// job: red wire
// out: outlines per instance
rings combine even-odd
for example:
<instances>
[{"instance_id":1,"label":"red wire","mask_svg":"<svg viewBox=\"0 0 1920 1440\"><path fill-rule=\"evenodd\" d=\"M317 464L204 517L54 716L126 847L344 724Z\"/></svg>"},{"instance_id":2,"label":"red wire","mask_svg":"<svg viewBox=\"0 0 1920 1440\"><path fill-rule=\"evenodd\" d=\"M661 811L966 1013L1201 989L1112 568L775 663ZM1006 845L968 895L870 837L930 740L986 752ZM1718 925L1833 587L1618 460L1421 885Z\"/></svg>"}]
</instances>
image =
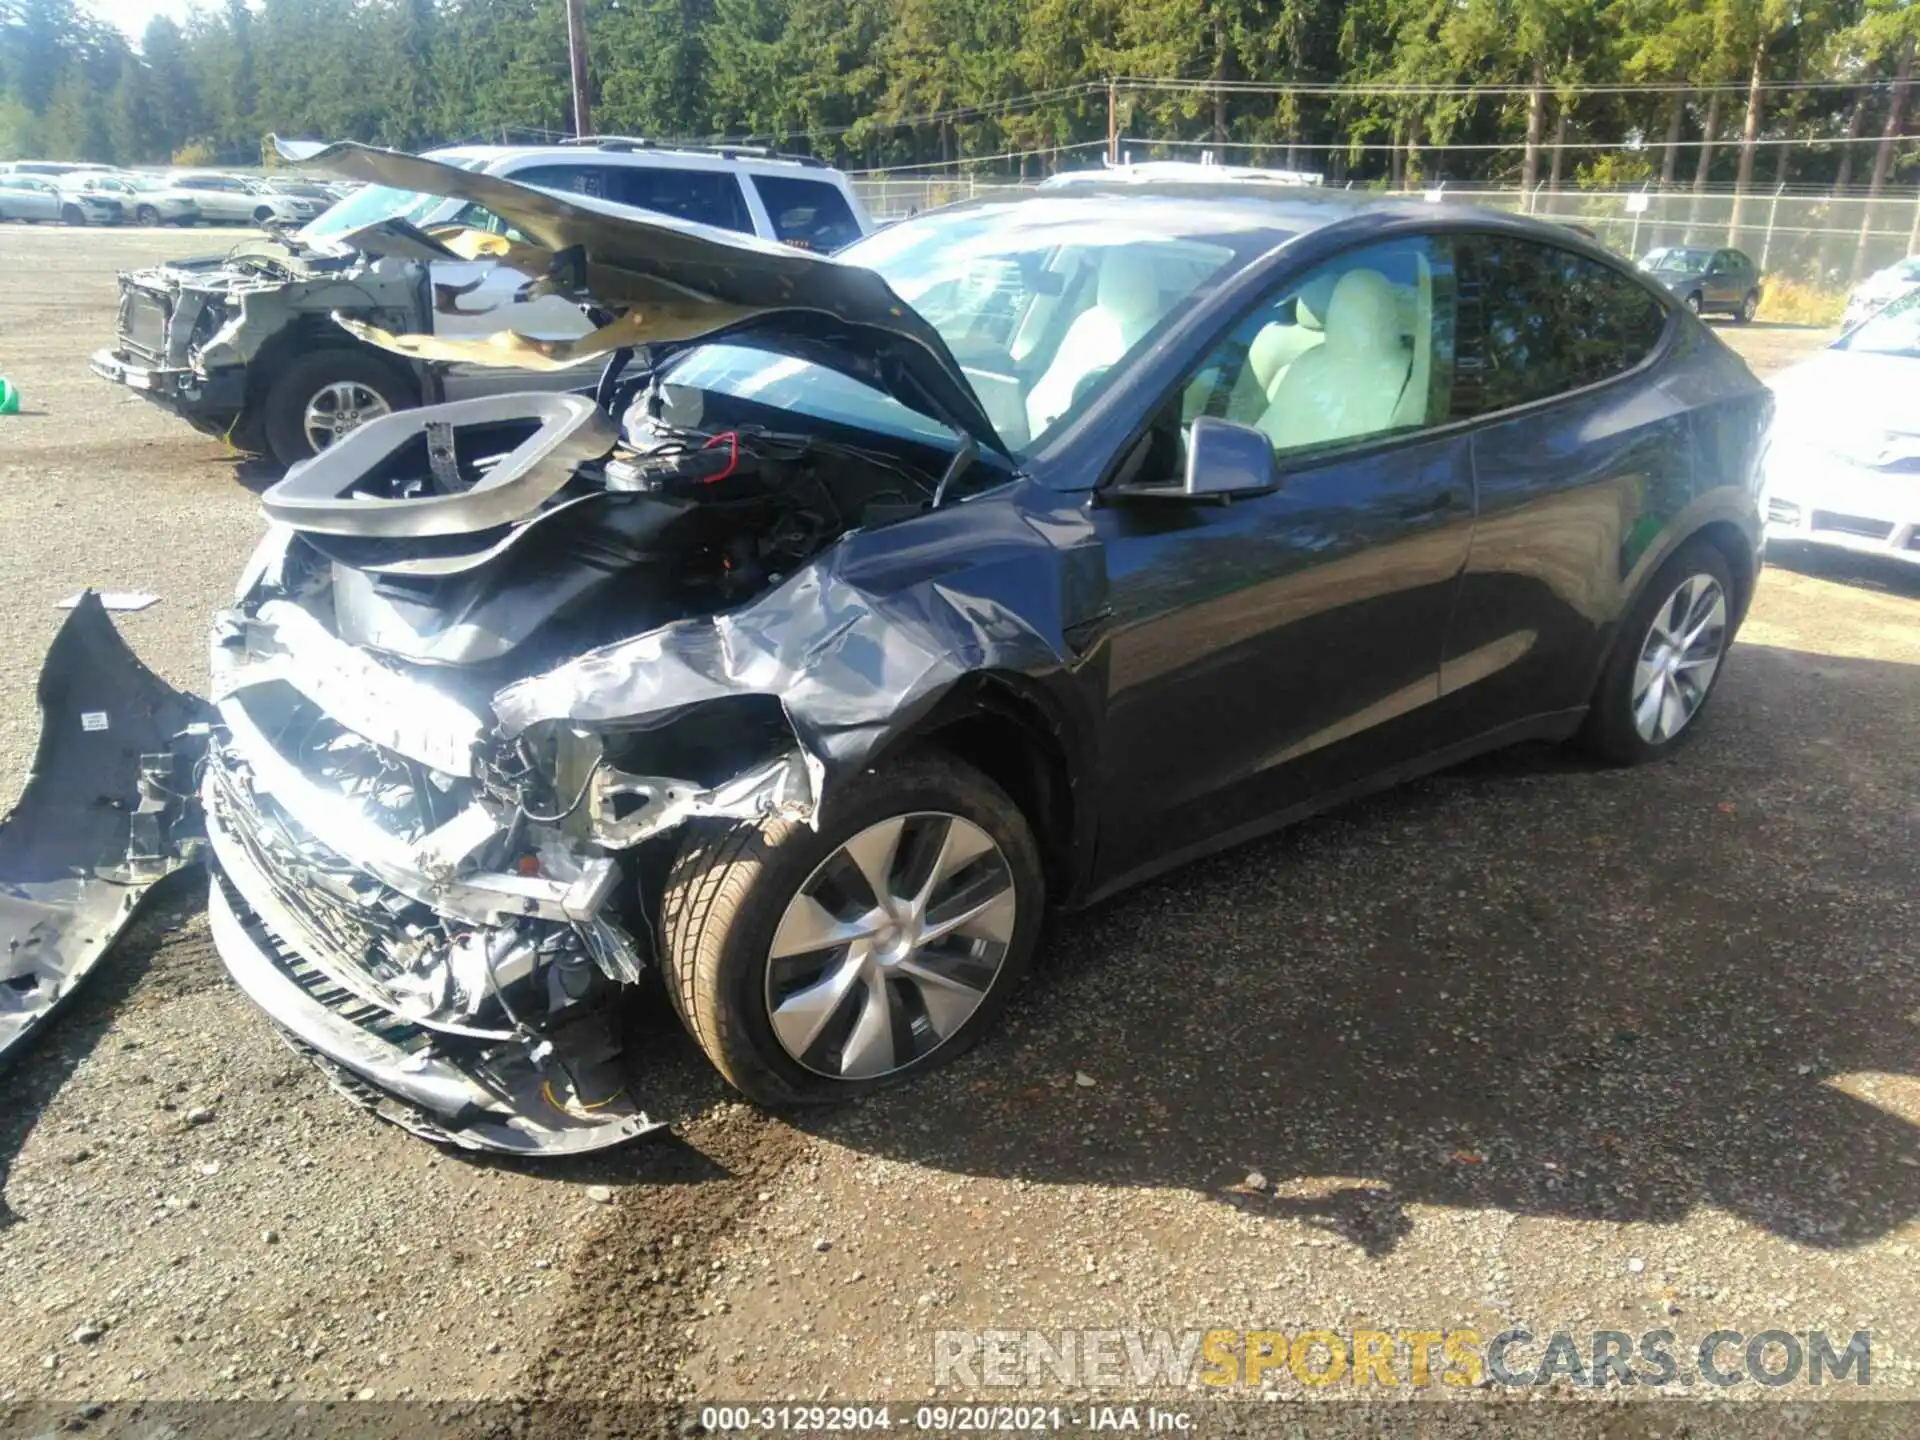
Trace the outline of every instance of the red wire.
<instances>
[{"instance_id":1,"label":"red wire","mask_svg":"<svg viewBox=\"0 0 1920 1440\"><path fill-rule=\"evenodd\" d=\"M729 443L730 452L727 465L722 471L705 479L702 483L711 484L717 483L731 476L737 468L739 457L739 444L736 430L713 435L703 446L703 450L712 448L723 442Z\"/></svg>"}]
</instances>

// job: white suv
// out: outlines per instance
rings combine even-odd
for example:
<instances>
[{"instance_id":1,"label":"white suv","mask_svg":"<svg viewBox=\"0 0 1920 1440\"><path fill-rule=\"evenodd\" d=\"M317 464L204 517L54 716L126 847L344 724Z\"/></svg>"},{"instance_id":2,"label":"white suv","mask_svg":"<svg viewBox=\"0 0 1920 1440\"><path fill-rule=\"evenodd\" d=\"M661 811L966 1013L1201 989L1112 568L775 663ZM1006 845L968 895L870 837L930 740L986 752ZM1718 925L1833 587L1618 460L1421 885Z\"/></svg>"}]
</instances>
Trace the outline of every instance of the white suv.
<instances>
[{"instance_id":1,"label":"white suv","mask_svg":"<svg viewBox=\"0 0 1920 1440\"><path fill-rule=\"evenodd\" d=\"M555 191L579 194L809 249L835 251L872 229L870 221L843 174L809 157L791 157L752 147L673 147L622 137L593 137L556 146L463 146L427 152L425 158ZM370 185L338 204L301 233L310 241L340 236L382 219L399 217L419 226L455 222L501 231L505 226L478 205Z\"/></svg>"},{"instance_id":2,"label":"white suv","mask_svg":"<svg viewBox=\"0 0 1920 1440\"><path fill-rule=\"evenodd\" d=\"M337 313L403 331L460 340L484 337L506 326L533 339L565 341L589 334L593 325L580 306L558 294L528 294L528 276L494 261L427 255L371 228L398 219L419 227L454 223L511 234L504 222L476 204L368 184L284 240L237 246L227 255L124 272L116 342L91 358L96 374L134 389L203 430L291 464L325 448L369 418L416 405L518 390L588 387L596 371L525 372L486 366L405 361L353 338L333 320ZM821 251L836 250L871 229L843 174L819 163L740 148L686 149L612 138L546 147L459 147L430 152L429 159L518 182ZM204 216L214 218L207 191L195 190Z\"/></svg>"}]
</instances>

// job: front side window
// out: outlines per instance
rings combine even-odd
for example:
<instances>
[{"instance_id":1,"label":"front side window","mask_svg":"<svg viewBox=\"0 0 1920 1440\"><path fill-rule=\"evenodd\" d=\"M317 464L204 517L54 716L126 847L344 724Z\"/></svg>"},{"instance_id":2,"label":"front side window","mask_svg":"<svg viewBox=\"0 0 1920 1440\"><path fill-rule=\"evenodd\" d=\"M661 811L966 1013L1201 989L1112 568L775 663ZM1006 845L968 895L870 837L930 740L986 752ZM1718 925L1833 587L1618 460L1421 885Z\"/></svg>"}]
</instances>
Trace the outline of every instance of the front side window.
<instances>
[{"instance_id":1,"label":"front side window","mask_svg":"<svg viewBox=\"0 0 1920 1440\"><path fill-rule=\"evenodd\" d=\"M1595 384L1635 368L1651 354L1665 332L1668 312L1645 285L1598 261L1529 239L1502 235L1474 235L1458 240L1462 274L1461 350L1454 399L1456 415L1464 417L1496 412Z\"/></svg>"},{"instance_id":2,"label":"front side window","mask_svg":"<svg viewBox=\"0 0 1920 1440\"><path fill-rule=\"evenodd\" d=\"M1232 330L1182 388L1180 410L1182 429L1204 414L1255 426L1267 435L1278 454L1323 450L1442 425L1452 418L1457 292L1451 246L1435 237L1409 237L1347 253L1287 283Z\"/></svg>"},{"instance_id":3,"label":"front side window","mask_svg":"<svg viewBox=\"0 0 1920 1440\"><path fill-rule=\"evenodd\" d=\"M773 226L774 237L785 244L825 253L835 251L861 237L861 230L844 195L836 186L819 180L795 177L755 175L751 180L765 207Z\"/></svg>"}]
</instances>

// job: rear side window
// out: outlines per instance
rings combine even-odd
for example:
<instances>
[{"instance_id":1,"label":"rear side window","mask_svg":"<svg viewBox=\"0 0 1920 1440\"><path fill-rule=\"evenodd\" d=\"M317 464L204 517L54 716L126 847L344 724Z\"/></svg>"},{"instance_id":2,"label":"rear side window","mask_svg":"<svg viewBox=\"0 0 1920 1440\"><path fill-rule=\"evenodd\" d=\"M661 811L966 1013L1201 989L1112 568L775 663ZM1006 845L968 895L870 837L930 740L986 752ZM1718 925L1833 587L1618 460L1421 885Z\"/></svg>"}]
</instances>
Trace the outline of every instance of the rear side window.
<instances>
[{"instance_id":1,"label":"rear side window","mask_svg":"<svg viewBox=\"0 0 1920 1440\"><path fill-rule=\"evenodd\" d=\"M822 181L797 177L754 175L752 181L771 219L775 238L788 245L821 252L832 252L860 238L860 228L844 195L837 187Z\"/></svg>"},{"instance_id":2,"label":"rear side window","mask_svg":"<svg viewBox=\"0 0 1920 1440\"><path fill-rule=\"evenodd\" d=\"M1455 382L1454 414L1463 417L1496 412L1595 384L1634 368L1650 355L1664 332L1668 315L1660 301L1640 282L1601 263L1556 247L1523 238L1486 235L1461 237L1460 340Z\"/></svg>"},{"instance_id":3,"label":"rear side window","mask_svg":"<svg viewBox=\"0 0 1920 1440\"><path fill-rule=\"evenodd\" d=\"M602 167L585 164L563 164L538 166L514 171L505 177L515 182L561 192L610 199L606 172Z\"/></svg>"},{"instance_id":4,"label":"rear side window","mask_svg":"<svg viewBox=\"0 0 1920 1440\"><path fill-rule=\"evenodd\" d=\"M622 204L650 210L675 218L733 231L751 234L753 226L737 176L733 172L653 167L609 167L610 198Z\"/></svg>"}]
</instances>

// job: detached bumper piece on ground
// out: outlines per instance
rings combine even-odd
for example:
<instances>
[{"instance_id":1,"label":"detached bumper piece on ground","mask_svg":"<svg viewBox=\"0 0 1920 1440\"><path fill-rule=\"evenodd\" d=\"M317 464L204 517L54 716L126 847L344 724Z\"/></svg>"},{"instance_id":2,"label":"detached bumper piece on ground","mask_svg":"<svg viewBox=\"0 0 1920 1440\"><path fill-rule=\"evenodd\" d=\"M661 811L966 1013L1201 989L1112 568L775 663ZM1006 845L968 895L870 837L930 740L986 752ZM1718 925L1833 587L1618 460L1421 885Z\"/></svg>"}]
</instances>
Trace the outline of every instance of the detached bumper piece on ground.
<instances>
[{"instance_id":1,"label":"detached bumper piece on ground","mask_svg":"<svg viewBox=\"0 0 1920 1440\"><path fill-rule=\"evenodd\" d=\"M72 609L46 659L37 689L43 729L27 787L0 829L0 1064L6 1063L75 992L122 933L155 883L191 861L197 846L197 825L189 799L195 762L206 741L208 711L202 702L174 691L138 661L118 634L96 594L88 591Z\"/></svg>"}]
</instances>

